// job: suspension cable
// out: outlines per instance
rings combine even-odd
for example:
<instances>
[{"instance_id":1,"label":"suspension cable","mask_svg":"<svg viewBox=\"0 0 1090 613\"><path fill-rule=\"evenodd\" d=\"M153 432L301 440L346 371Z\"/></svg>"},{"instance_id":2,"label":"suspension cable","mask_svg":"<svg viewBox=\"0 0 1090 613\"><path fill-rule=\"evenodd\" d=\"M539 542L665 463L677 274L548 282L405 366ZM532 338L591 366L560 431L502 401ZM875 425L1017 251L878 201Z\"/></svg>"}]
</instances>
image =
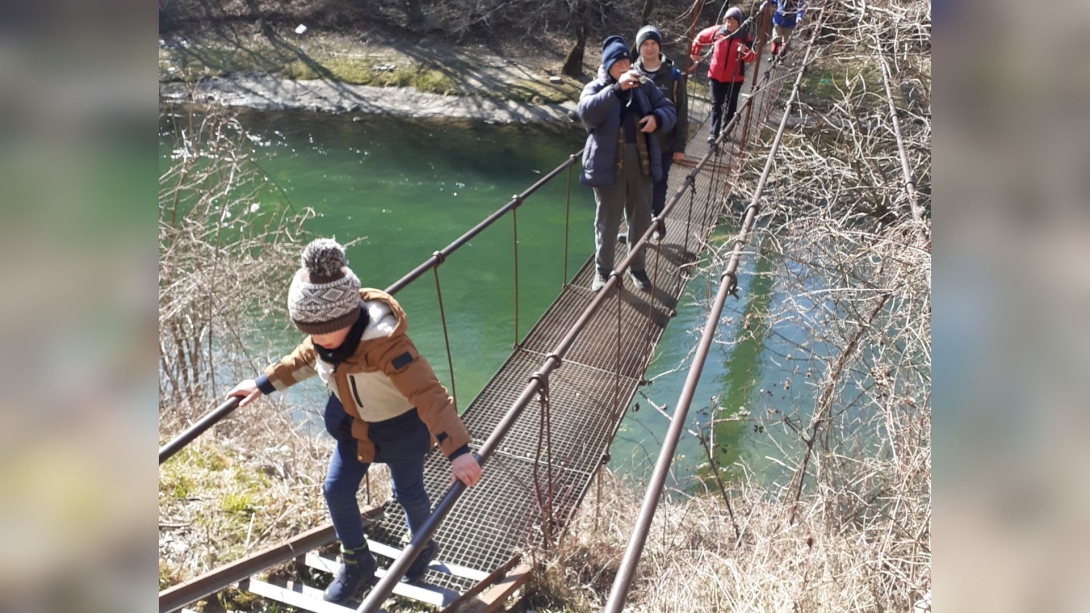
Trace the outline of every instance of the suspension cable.
<instances>
[{"instance_id":1,"label":"suspension cable","mask_svg":"<svg viewBox=\"0 0 1090 613\"><path fill-rule=\"evenodd\" d=\"M519 309L519 296L518 253L517 222L517 206L512 209L513 231L514 289L514 337L513 348L519 347L519 327L518 323ZM513 197L521 204L521 200L517 195Z\"/></svg>"},{"instance_id":2,"label":"suspension cable","mask_svg":"<svg viewBox=\"0 0 1090 613\"><path fill-rule=\"evenodd\" d=\"M565 229L564 240L562 289L568 285L568 278L567 274L570 218L571 187L572 169L574 165L575 153L570 156L571 163L568 164L566 195L565 198Z\"/></svg>"},{"instance_id":3,"label":"suspension cable","mask_svg":"<svg viewBox=\"0 0 1090 613\"><path fill-rule=\"evenodd\" d=\"M539 431L533 468L534 489L541 517L543 541L547 549L554 544L552 531L555 525L554 507L555 497L552 454L551 433L551 413L549 393L549 381L547 377L540 377L541 386L538 395L540 406ZM546 457L547 491L543 492L539 475L543 445Z\"/></svg>"},{"instance_id":4,"label":"suspension cable","mask_svg":"<svg viewBox=\"0 0 1090 613\"><path fill-rule=\"evenodd\" d=\"M450 346L444 306L441 291L438 269L441 260L433 268L438 303L442 325L450 375L451 393L454 403L457 412L457 399L455 377L452 360L452 354Z\"/></svg>"}]
</instances>

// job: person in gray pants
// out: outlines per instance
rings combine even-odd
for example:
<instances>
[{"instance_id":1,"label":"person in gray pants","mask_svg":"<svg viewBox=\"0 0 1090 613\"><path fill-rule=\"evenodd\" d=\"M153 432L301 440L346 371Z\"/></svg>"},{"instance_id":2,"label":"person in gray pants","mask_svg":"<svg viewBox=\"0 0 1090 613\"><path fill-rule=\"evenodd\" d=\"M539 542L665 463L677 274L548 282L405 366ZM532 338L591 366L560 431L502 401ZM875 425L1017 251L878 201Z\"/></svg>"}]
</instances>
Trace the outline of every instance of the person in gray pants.
<instances>
[{"instance_id":1,"label":"person in gray pants","mask_svg":"<svg viewBox=\"0 0 1090 613\"><path fill-rule=\"evenodd\" d=\"M602 62L596 78L584 87L578 105L578 113L588 133L582 161L581 183L593 188L596 204L595 226L596 272L591 288L596 291L604 287L613 269L617 234L622 214L628 225L627 242L630 251L651 225L652 182L662 177L660 141L653 133L671 131L676 121L676 112L673 105L650 80L643 79L632 67L628 48L621 36L610 36L602 42ZM650 291L651 283L645 269L645 254L641 251L634 258L628 274L635 286L644 291Z\"/></svg>"}]
</instances>

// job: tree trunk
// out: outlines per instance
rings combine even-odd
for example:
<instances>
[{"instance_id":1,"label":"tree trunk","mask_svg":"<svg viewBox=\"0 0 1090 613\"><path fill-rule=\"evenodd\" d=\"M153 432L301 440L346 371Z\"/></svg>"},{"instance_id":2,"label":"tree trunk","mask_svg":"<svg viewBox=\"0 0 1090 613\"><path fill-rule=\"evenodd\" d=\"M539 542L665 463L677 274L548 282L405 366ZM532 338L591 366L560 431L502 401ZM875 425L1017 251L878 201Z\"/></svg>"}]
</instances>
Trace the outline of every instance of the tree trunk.
<instances>
[{"instance_id":1,"label":"tree trunk","mask_svg":"<svg viewBox=\"0 0 1090 613\"><path fill-rule=\"evenodd\" d=\"M421 7L420 0L405 0L405 10L408 21L407 25L410 30L415 30L424 24L424 15Z\"/></svg>"},{"instance_id":2,"label":"tree trunk","mask_svg":"<svg viewBox=\"0 0 1090 613\"><path fill-rule=\"evenodd\" d=\"M650 15L654 8L654 0L645 0L641 12L641 18L640 23L641 27L648 24L650 21Z\"/></svg>"},{"instance_id":3,"label":"tree trunk","mask_svg":"<svg viewBox=\"0 0 1090 613\"><path fill-rule=\"evenodd\" d=\"M577 40L575 44L567 56L563 65L561 72L565 75L573 77L580 77L583 73L583 64L586 40L587 22L587 0L581 0L577 6L576 10L578 15Z\"/></svg>"}]
</instances>

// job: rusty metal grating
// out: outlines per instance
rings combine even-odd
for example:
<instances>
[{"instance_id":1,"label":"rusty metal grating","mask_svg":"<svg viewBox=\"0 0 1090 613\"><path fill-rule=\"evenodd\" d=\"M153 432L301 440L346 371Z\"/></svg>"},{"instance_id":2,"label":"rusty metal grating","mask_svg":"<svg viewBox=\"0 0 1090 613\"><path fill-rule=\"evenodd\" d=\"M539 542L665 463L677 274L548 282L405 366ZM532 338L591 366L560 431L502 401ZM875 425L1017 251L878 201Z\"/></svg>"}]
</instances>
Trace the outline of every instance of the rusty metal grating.
<instances>
[{"instance_id":1,"label":"rusty metal grating","mask_svg":"<svg viewBox=\"0 0 1090 613\"><path fill-rule=\"evenodd\" d=\"M640 377L655 342L663 329L675 304L675 299L656 290L656 306L650 310L651 326L648 325L648 294L623 287L600 307L580 334L565 357L565 361L581 364L609 372L619 371L622 376L635 379ZM593 267L584 267L554 305L543 317L524 341L522 348L546 355L555 348L594 298L589 288ZM620 353L618 356L618 331L620 331ZM620 302L620 318L618 322L618 295Z\"/></svg>"},{"instance_id":2,"label":"rusty metal grating","mask_svg":"<svg viewBox=\"0 0 1090 613\"><path fill-rule=\"evenodd\" d=\"M439 545L438 559L490 573L504 563L520 548L539 537L539 514L535 501L532 462L497 453L486 466L493 478L483 480L475 488L469 488L444 522L435 538ZM553 474L558 510L570 510L589 481L589 474L553 467ZM369 531L373 540L401 547L407 532L400 505L393 501L387 501L387 519ZM436 497L448 488L450 476L448 461L439 454L431 453L425 465L425 488ZM473 581L429 570L424 582L464 592L474 585Z\"/></svg>"},{"instance_id":3,"label":"rusty metal grating","mask_svg":"<svg viewBox=\"0 0 1090 613\"><path fill-rule=\"evenodd\" d=\"M608 446L620 414L628 402L636 381L602 372L579 364L567 363L550 376L550 413L553 465L591 474ZM491 381L478 398L487 401L489 406L509 407L529 381L529 377L545 359L543 355L521 350L514 353L502 375ZM527 407L498 450L509 457L535 461L541 413L540 398L535 398ZM466 414L467 427L475 434L473 446L479 447L505 414L499 411L481 410Z\"/></svg>"}]
</instances>

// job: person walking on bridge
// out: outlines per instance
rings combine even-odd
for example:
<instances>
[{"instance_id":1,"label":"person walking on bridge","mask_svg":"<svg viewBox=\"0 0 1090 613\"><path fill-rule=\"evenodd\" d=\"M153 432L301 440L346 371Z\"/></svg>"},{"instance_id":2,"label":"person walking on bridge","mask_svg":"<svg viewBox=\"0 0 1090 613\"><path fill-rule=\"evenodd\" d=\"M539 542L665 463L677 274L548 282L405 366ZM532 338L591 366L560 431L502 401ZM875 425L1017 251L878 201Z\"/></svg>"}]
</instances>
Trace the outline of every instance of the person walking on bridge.
<instances>
[{"instance_id":1,"label":"person walking on bridge","mask_svg":"<svg viewBox=\"0 0 1090 613\"><path fill-rule=\"evenodd\" d=\"M655 132L660 139L661 161L661 177L653 182L653 189L651 209L653 219L657 218L664 209L668 185L668 174L673 162L682 160L688 137L688 108L686 79L683 74L668 57L661 53L662 36L659 30L651 25L646 25L638 31L636 38L637 57L635 66L642 76L652 81L659 90L674 106L676 113L676 121L672 130ZM655 238L662 239L660 230L656 229Z\"/></svg>"},{"instance_id":2,"label":"person walking on bridge","mask_svg":"<svg viewBox=\"0 0 1090 613\"><path fill-rule=\"evenodd\" d=\"M652 136L657 132L668 132L675 126L676 116L674 106L653 83L632 69L630 53L622 37L610 36L602 42L602 61L596 78L584 87L578 103L578 112L588 134L582 160L581 183L593 189L596 204L595 227L595 275L591 288L597 292L604 287L613 270L618 229L622 213L628 226L626 241L630 251L651 225L652 182L663 179L659 139ZM628 275L636 287L650 292L651 282L645 270L645 251L641 249L632 260Z\"/></svg>"},{"instance_id":3,"label":"person walking on bridge","mask_svg":"<svg viewBox=\"0 0 1090 613\"><path fill-rule=\"evenodd\" d=\"M786 50L791 34L797 25L798 19L802 16L804 0L769 0L774 10L772 19L773 27L773 35L771 39L770 49L771 55L776 55Z\"/></svg>"},{"instance_id":4,"label":"person walking on bridge","mask_svg":"<svg viewBox=\"0 0 1090 613\"><path fill-rule=\"evenodd\" d=\"M325 428L337 440L322 489L342 553L342 564L323 596L328 601L340 603L352 598L362 585L373 582L377 564L365 541L357 496L360 484L373 461L388 464L395 497L402 506L410 532L419 530L432 512L423 480L424 457L436 443L451 463L452 475L470 487L478 482L482 470L469 448L470 436L457 413L452 399L406 334L407 318L397 301L383 290L360 288L360 281L348 266L343 247L332 239L317 239L308 244L302 253L302 266L293 276L288 293L288 312L295 327L309 336L289 355L267 367L261 376L240 382L227 396L244 397L239 406L245 406L261 395L281 391L316 374L331 390L324 411ZM431 540L404 576L411 582L422 577L439 546Z\"/></svg>"},{"instance_id":5,"label":"person walking on bridge","mask_svg":"<svg viewBox=\"0 0 1090 613\"><path fill-rule=\"evenodd\" d=\"M694 65L700 61L700 53L703 47L710 44L714 47L708 74L711 87L712 109L708 142L715 145L722 127L730 123L736 112L738 99L745 77L745 63L753 62L757 55L751 50L752 40L740 26L744 18L741 10L736 7L732 7L726 11L722 26L712 26L701 31L693 41L690 51L690 55ZM725 118L723 113L725 105L727 107Z\"/></svg>"}]
</instances>

